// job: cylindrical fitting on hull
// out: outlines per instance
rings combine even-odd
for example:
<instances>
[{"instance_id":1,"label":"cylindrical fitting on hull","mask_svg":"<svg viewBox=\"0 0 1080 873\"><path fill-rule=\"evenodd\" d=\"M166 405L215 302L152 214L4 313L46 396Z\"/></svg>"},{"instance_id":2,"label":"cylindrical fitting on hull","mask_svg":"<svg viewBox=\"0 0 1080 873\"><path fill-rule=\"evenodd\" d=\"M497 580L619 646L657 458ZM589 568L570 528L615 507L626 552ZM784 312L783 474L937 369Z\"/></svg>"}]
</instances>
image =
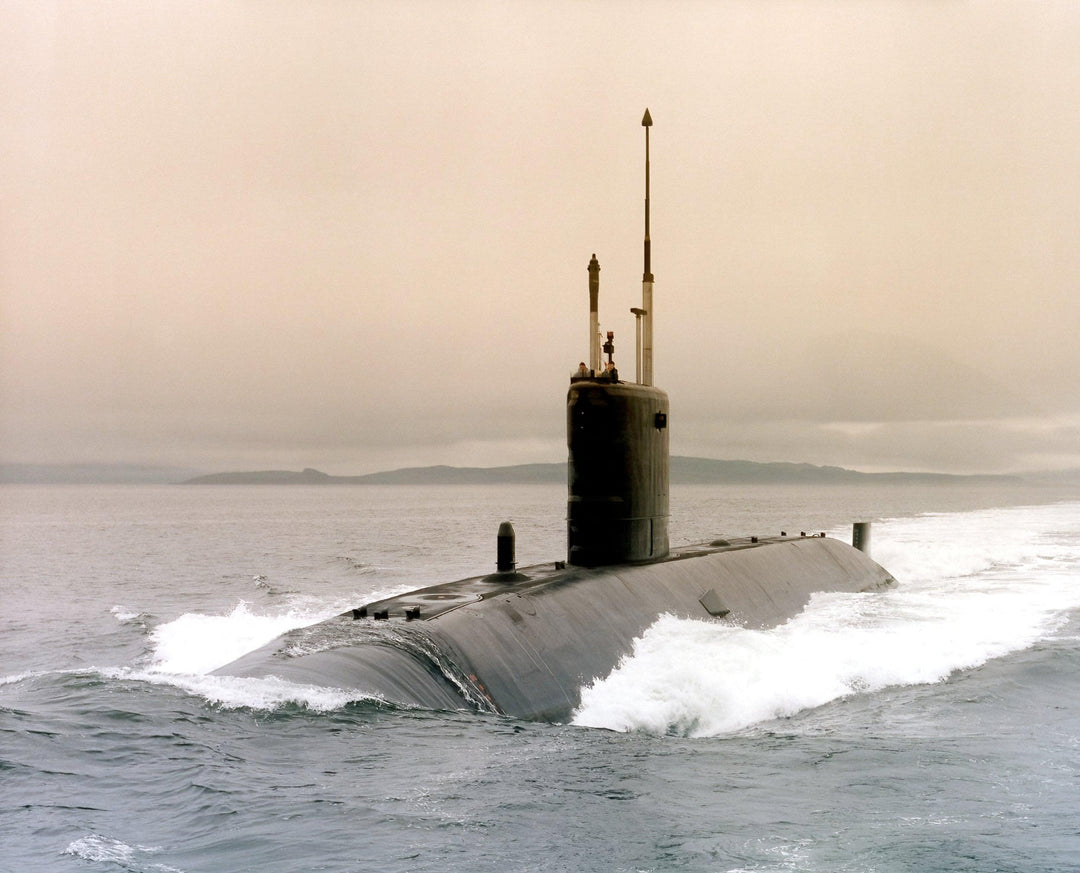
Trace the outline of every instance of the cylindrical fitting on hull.
<instances>
[{"instance_id":1,"label":"cylindrical fitting on hull","mask_svg":"<svg viewBox=\"0 0 1080 873\"><path fill-rule=\"evenodd\" d=\"M516 567L515 543L516 539L515 532L511 522L505 521L500 524L497 535L497 572L512 572Z\"/></svg>"},{"instance_id":2,"label":"cylindrical fitting on hull","mask_svg":"<svg viewBox=\"0 0 1080 873\"><path fill-rule=\"evenodd\" d=\"M668 531L669 499L668 399L666 393L656 388L628 383L587 380L572 383L568 395L568 562L582 567L655 560L666 557L669 551Z\"/></svg>"}]
</instances>

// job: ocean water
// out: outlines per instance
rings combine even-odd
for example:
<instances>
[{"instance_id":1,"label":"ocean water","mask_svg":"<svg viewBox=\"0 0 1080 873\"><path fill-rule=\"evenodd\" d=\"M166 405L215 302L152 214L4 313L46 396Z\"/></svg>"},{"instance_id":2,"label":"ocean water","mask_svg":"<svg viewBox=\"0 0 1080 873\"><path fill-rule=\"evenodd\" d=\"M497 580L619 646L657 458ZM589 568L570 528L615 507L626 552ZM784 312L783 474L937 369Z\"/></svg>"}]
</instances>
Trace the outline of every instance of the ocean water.
<instances>
[{"instance_id":1,"label":"ocean water","mask_svg":"<svg viewBox=\"0 0 1080 873\"><path fill-rule=\"evenodd\" d=\"M766 631L662 617L611 675L589 681L571 725L536 724L487 715L400 709L343 689L206 675L287 629L316 621L378 596L492 570L498 522L514 521L520 565L563 557L565 492L554 486L444 487L351 487L4 486L0 496L0 871L585 871L1075 871L1080 859L1080 495L1049 490L895 486L890 488L683 487L672 493L675 544L753 533L824 531L848 539L853 520L874 520L873 554L902 584L896 591L870 595L822 595L788 625Z\"/></svg>"}]
</instances>

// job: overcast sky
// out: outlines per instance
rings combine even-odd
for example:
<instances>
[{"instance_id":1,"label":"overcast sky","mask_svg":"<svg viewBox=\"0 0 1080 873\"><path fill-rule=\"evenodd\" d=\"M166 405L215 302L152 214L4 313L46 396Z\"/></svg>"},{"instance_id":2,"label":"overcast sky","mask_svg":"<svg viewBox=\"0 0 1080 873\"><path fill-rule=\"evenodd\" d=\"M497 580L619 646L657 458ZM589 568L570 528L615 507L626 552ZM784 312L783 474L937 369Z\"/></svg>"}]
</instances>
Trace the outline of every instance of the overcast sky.
<instances>
[{"instance_id":1,"label":"overcast sky","mask_svg":"<svg viewBox=\"0 0 1080 873\"><path fill-rule=\"evenodd\" d=\"M802 461L871 470L1000 471L1080 467L1080 2L513 2L16 2L0 1L0 297L3 462L179 464L206 470L313 467L340 474L436 463L484 466L565 458L564 404L569 373L587 354L587 261L598 254L601 328L614 330L620 372L632 375L634 320L642 274L644 108L650 108L656 384L670 392L672 453L719 458Z\"/></svg>"}]
</instances>

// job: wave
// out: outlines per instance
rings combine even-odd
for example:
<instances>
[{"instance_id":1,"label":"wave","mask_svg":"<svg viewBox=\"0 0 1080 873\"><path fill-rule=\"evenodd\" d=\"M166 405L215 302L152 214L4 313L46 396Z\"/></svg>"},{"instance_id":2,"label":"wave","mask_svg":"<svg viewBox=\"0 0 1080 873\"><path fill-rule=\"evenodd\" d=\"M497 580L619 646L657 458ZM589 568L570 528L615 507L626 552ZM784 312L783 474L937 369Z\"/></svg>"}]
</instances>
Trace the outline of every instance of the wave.
<instances>
[{"instance_id":1,"label":"wave","mask_svg":"<svg viewBox=\"0 0 1080 873\"><path fill-rule=\"evenodd\" d=\"M314 712L331 712L356 702L370 702L381 706L385 703L381 698L352 689L296 683L272 676L258 678L183 674L168 674L151 670L118 668L99 671L100 675L110 679L139 681L172 687L203 699L213 706L227 710L246 709L269 712L295 707Z\"/></svg>"},{"instance_id":2,"label":"wave","mask_svg":"<svg viewBox=\"0 0 1080 873\"><path fill-rule=\"evenodd\" d=\"M317 712L331 711L358 701L368 701L382 705L381 699L355 690L293 683L275 677L257 678L211 676L213 671L293 630L313 625L339 614L353 606L355 598L328 601L314 597L291 597L288 604L268 611L259 611L243 599L226 614L187 613L153 628L149 633L150 651L145 663L131 668L109 668L96 672L108 679L132 680L173 687L203 698L213 705L226 709L245 708L268 711L296 705ZM118 606L112 610L119 622L128 623L145 617ZM364 594L367 601L400 593L404 588L399 586L387 591Z\"/></svg>"},{"instance_id":3,"label":"wave","mask_svg":"<svg viewBox=\"0 0 1080 873\"><path fill-rule=\"evenodd\" d=\"M316 623L336 613L326 608L292 609L276 614L260 614L252 611L248 602L240 601L230 613L223 615L188 613L154 628L150 635L152 649L151 662L155 672L166 674L206 674L269 642L286 631Z\"/></svg>"},{"instance_id":4,"label":"wave","mask_svg":"<svg viewBox=\"0 0 1080 873\"><path fill-rule=\"evenodd\" d=\"M313 625L339 614L354 606L357 598L326 598L293 596L286 605L261 610L242 600L225 614L188 613L150 628L153 617L118 605L109 610L120 624L146 627L150 649L147 656L132 666L79 667L74 669L27 671L0 677L0 688L52 677L128 682L132 681L179 689L222 709L247 709L271 711L297 707L316 712L334 711L358 702L396 709L377 696L355 689L294 683L271 676L265 678L212 676L211 672L293 630ZM395 595L409 586L399 586L362 595L365 602Z\"/></svg>"},{"instance_id":5,"label":"wave","mask_svg":"<svg viewBox=\"0 0 1080 873\"><path fill-rule=\"evenodd\" d=\"M313 625L346 611L356 605L357 597L337 598L331 601L315 597L293 596L284 606L268 611L255 611L247 601L241 600L229 613L222 615L188 613L154 628L150 635L152 649L150 658L153 669L161 674L205 675L270 642L288 631ZM384 592L368 592L363 597L363 601L368 602L401 593L408 586L397 586Z\"/></svg>"},{"instance_id":6,"label":"wave","mask_svg":"<svg viewBox=\"0 0 1080 873\"><path fill-rule=\"evenodd\" d=\"M34 678L45 675L50 675L48 671L27 671L19 673L5 676L0 676L0 687L7 685L15 685Z\"/></svg>"},{"instance_id":7,"label":"wave","mask_svg":"<svg viewBox=\"0 0 1080 873\"><path fill-rule=\"evenodd\" d=\"M379 696L356 689L296 683L272 676L255 678L160 672L151 668L127 667L81 667L74 669L30 672L0 677L0 688L7 686L42 684L52 699L65 701L74 712L80 710L80 693L108 682L123 686L133 683L145 683L161 688L173 688L204 701L211 706L223 710L252 710L267 713L278 713L298 709L318 713L333 712L355 704L368 704L381 711L408 708L386 702Z\"/></svg>"},{"instance_id":8,"label":"wave","mask_svg":"<svg viewBox=\"0 0 1080 873\"><path fill-rule=\"evenodd\" d=\"M610 675L585 687L574 724L625 731L704 736L730 733L764 721L791 716L846 696L896 686L940 682L954 673L1031 646L1061 630L1080 601L1080 504L1060 504L890 520L875 525L874 557L900 580L900 589L882 594L827 594L815 596L804 612L778 629L753 630L726 624L663 617L635 642L633 650Z\"/></svg>"},{"instance_id":9,"label":"wave","mask_svg":"<svg viewBox=\"0 0 1080 873\"><path fill-rule=\"evenodd\" d=\"M130 845L118 840L98 834L90 834L71 843L64 849L63 854L73 856L85 861L114 864L126 871L155 871L155 873L183 873L179 868L151 861L149 857L163 850L159 847L149 847L138 845Z\"/></svg>"}]
</instances>

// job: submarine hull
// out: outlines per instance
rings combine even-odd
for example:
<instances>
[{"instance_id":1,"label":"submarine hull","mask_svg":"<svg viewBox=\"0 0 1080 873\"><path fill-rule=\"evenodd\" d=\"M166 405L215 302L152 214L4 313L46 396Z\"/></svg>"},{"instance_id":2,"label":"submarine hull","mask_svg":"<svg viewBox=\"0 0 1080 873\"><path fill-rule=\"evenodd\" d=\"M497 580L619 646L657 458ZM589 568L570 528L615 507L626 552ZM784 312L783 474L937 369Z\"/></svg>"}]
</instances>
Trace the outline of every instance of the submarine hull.
<instances>
[{"instance_id":1,"label":"submarine hull","mask_svg":"<svg viewBox=\"0 0 1080 873\"><path fill-rule=\"evenodd\" d=\"M663 614L762 628L776 626L799 614L815 592L869 592L894 587L895 580L864 553L834 539L818 537L743 539L676 550L664 561L593 568L544 565L438 585L365 606L308 628L298 629L216 671L219 675L274 676L296 682L349 689L394 704L435 709L471 709L531 720L564 721L580 703L581 688L609 674L639 636Z\"/></svg>"}]
</instances>

